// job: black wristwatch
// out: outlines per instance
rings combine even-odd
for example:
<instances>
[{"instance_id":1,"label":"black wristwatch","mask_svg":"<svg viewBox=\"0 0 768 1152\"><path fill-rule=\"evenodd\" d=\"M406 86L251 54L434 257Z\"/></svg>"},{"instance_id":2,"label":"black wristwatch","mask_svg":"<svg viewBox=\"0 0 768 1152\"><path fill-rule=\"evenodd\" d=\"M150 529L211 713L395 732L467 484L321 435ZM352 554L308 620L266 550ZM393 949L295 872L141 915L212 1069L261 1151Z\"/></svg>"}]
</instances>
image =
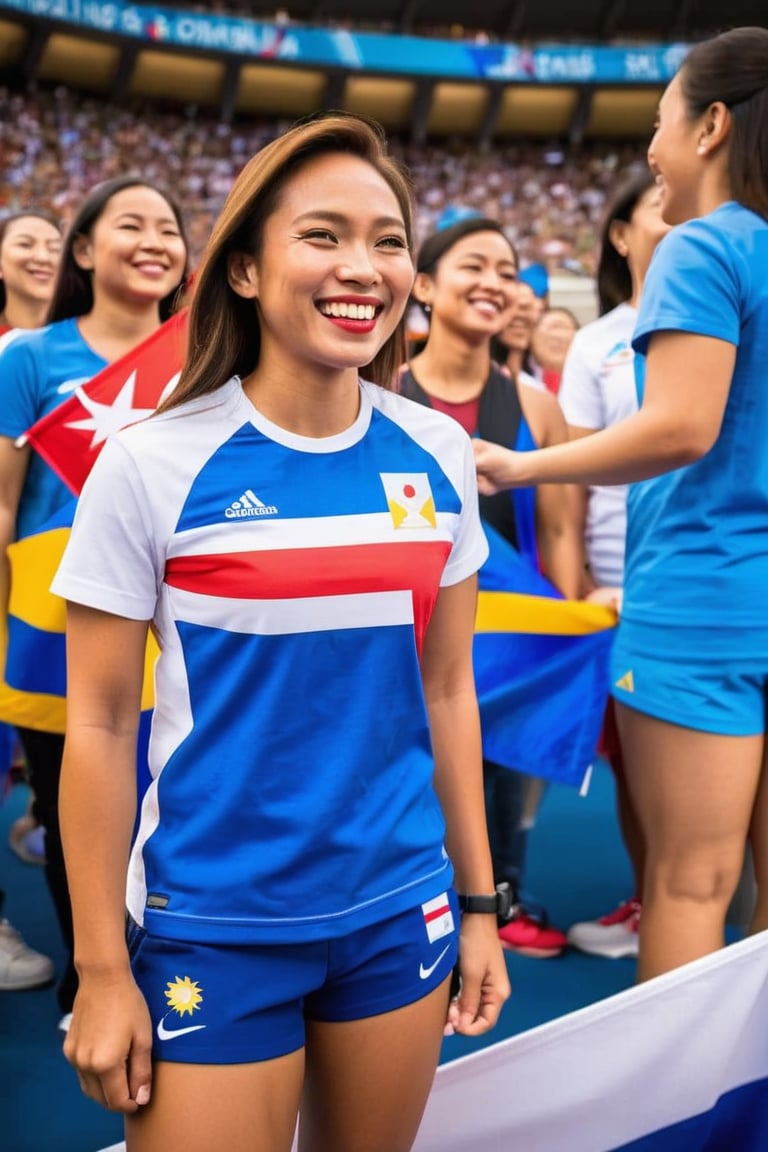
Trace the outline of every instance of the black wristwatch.
<instances>
[{"instance_id":1,"label":"black wristwatch","mask_svg":"<svg viewBox=\"0 0 768 1152\"><path fill-rule=\"evenodd\" d=\"M497 885L494 894L458 894L458 902L460 913L492 914L505 919L509 916L514 904L512 891L508 882Z\"/></svg>"}]
</instances>

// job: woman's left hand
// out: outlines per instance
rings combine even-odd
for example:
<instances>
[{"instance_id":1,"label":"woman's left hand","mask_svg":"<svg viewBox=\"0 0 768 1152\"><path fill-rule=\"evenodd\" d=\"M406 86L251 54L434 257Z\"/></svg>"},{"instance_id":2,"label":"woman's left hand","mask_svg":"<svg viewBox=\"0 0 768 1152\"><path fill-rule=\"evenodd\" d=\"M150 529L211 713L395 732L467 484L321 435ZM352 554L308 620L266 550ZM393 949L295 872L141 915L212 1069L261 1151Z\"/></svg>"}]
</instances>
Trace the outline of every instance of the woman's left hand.
<instances>
[{"instance_id":1,"label":"woman's left hand","mask_svg":"<svg viewBox=\"0 0 768 1152\"><path fill-rule=\"evenodd\" d=\"M446 1035L454 1032L470 1036L481 1035L495 1026L503 1004L510 996L511 990L502 948L498 938L496 916L475 913L462 916L459 947L459 961L461 976L461 986L458 995L450 1001L447 1018Z\"/></svg>"}]
</instances>

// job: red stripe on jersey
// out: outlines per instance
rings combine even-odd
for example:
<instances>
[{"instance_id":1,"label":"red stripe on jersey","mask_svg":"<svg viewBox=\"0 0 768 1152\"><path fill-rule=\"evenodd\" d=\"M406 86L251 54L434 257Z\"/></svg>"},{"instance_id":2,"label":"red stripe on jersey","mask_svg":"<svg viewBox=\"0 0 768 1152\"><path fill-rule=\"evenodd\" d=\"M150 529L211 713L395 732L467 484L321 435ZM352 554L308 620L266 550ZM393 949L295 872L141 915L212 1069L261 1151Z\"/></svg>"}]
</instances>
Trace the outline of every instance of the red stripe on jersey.
<instances>
[{"instance_id":1,"label":"red stripe on jersey","mask_svg":"<svg viewBox=\"0 0 768 1152\"><path fill-rule=\"evenodd\" d=\"M413 541L400 543L348 545L181 556L167 561L164 580L170 586L201 595L248 599L286 599L410 590L413 596L415 626L419 651L436 600L441 576L451 549L449 541Z\"/></svg>"},{"instance_id":2,"label":"red stripe on jersey","mask_svg":"<svg viewBox=\"0 0 768 1152\"><path fill-rule=\"evenodd\" d=\"M442 917L451 911L449 903L446 900L445 904L431 911L423 913L425 922L430 922Z\"/></svg>"}]
</instances>

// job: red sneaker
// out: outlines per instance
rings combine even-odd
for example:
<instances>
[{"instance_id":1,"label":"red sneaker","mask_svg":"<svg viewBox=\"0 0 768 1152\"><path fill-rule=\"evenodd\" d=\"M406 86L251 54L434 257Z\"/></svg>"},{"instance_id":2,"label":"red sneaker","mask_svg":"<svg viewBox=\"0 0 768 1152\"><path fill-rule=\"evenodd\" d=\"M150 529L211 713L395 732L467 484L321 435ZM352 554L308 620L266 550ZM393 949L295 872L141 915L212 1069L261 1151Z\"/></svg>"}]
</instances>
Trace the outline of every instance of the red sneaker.
<instances>
[{"instance_id":1,"label":"red sneaker","mask_svg":"<svg viewBox=\"0 0 768 1152\"><path fill-rule=\"evenodd\" d=\"M509 920L499 928L498 935L503 948L531 958L552 958L560 955L567 946L567 938L563 932L548 925L545 917L538 918L531 915L522 907L518 907Z\"/></svg>"}]
</instances>

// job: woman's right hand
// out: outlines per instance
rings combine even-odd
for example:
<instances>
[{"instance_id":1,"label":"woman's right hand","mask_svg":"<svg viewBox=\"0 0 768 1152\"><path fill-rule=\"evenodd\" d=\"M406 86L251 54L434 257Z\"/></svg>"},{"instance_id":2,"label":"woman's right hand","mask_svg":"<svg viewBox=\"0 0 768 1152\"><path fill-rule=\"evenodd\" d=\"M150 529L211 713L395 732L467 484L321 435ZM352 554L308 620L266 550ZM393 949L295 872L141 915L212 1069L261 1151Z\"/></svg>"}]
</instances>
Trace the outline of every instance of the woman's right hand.
<instances>
[{"instance_id":1,"label":"woman's right hand","mask_svg":"<svg viewBox=\"0 0 768 1152\"><path fill-rule=\"evenodd\" d=\"M152 1077L151 1055L152 1041L152 1024L145 1000L130 974L118 977L82 977L73 1010L72 1020L64 1045L64 1055L76 1070L82 1090L88 1096L110 1110L131 1114L149 1102Z\"/></svg>"},{"instance_id":2,"label":"woman's right hand","mask_svg":"<svg viewBox=\"0 0 768 1152\"><path fill-rule=\"evenodd\" d=\"M529 483L518 474L530 453L520 453L481 439L473 438L472 443L477 473L478 490L480 495L487 496L494 495L500 491Z\"/></svg>"}]
</instances>

